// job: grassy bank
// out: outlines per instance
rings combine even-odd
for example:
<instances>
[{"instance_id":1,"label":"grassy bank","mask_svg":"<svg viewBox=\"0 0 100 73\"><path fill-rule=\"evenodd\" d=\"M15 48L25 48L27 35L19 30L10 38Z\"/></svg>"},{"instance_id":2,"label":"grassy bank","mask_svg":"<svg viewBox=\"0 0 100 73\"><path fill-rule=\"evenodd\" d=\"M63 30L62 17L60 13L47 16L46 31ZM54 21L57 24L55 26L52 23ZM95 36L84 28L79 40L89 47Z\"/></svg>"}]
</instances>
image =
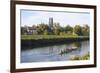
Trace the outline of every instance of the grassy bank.
<instances>
[{"instance_id":1,"label":"grassy bank","mask_svg":"<svg viewBox=\"0 0 100 73\"><path fill-rule=\"evenodd\" d=\"M77 42L88 40L89 40L89 37L85 36L84 37L82 36L64 36L50 35L22 35L21 38L21 45L22 49L32 48L39 47L47 46L56 45L62 44L66 43Z\"/></svg>"},{"instance_id":2,"label":"grassy bank","mask_svg":"<svg viewBox=\"0 0 100 73\"><path fill-rule=\"evenodd\" d=\"M90 56L88 52L87 54L86 54L82 56L75 56L70 59L72 60L89 60L90 58Z\"/></svg>"},{"instance_id":3,"label":"grassy bank","mask_svg":"<svg viewBox=\"0 0 100 73\"><path fill-rule=\"evenodd\" d=\"M35 40L48 39L58 39L63 38L67 39L72 38L85 38L83 39L88 38L90 37L86 36L81 36L69 35L21 35L21 39L24 40Z\"/></svg>"}]
</instances>

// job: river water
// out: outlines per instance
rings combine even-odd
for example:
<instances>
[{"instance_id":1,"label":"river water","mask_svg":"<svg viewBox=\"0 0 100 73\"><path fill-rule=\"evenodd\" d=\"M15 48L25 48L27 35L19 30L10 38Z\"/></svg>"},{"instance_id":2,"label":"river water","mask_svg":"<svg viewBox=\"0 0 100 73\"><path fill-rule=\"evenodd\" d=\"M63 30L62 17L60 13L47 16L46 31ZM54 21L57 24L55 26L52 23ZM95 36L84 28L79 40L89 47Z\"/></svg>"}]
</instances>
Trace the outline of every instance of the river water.
<instances>
[{"instance_id":1,"label":"river water","mask_svg":"<svg viewBox=\"0 0 100 73\"><path fill-rule=\"evenodd\" d=\"M25 63L36 62L42 62L51 61L49 62L54 61L65 61L72 60L70 59L74 56L81 56L85 54L89 53L90 49L90 46L89 41L82 41L80 42L74 42L69 44L67 43L59 45L55 45L51 46L42 47L30 49L29 48L26 50L21 50L21 63Z\"/></svg>"}]
</instances>

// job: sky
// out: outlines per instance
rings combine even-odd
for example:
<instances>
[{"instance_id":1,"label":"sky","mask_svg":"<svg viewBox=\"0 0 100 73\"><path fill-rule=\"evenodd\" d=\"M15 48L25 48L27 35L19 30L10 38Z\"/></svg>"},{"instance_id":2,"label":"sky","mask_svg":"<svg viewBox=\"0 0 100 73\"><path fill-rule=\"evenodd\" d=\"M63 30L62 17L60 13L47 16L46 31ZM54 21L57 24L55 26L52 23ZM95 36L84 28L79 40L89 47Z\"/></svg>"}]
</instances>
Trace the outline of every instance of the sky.
<instances>
[{"instance_id":1,"label":"sky","mask_svg":"<svg viewBox=\"0 0 100 73\"><path fill-rule=\"evenodd\" d=\"M21 10L21 26L25 26L25 25L29 26L36 25L42 23L48 24L49 22L49 18L52 17L53 17L53 22L56 23L60 23L60 26L65 27L67 25L73 26L78 25L76 24L83 26L81 25L86 24L90 25L90 13L85 12L85 13L80 12L82 13L79 12L66 12L68 11L65 12L61 11L63 12L59 11L41 11L37 10L39 11L33 10Z\"/></svg>"}]
</instances>

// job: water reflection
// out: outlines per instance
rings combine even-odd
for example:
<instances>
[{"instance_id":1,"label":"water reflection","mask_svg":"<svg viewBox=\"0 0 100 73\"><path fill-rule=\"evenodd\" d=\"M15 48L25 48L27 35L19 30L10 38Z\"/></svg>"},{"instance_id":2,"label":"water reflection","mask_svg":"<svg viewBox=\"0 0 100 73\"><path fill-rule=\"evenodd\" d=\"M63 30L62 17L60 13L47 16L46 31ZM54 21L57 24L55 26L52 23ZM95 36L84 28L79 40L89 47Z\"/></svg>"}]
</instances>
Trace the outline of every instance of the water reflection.
<instances>
[{"instance_id":1,"label":"water reflection","mask_svg":"<svg viewBox=\"0 0 100 73\"><path fill-rule=\"evenodd\" d=\"M80 55L82 55L89 52L89 47L90 49L89 45L89 41L84 41L82 42L76 42L68 44L64 43L66 44L60 45L55 45L46 47L36 48L31 49L27 50L23 50L21 53L21 62L38 62L53 61L62 61L71 60L69 59L73 56Z\"/></svg>"},{"instance_id":2,"label":"water reflection","mask_svg":"<svg viewBox=\"0 0 100 73\"><path fill-rule=\"evenodd\" d=\"M73 46L80 48L81 46L81 42L75 42L74 41Z\"/></svg>"},{"instance_id":3,"label":"water reflection","mask_svg":"<svg viewBox=\"0 0 100 73\"><path fill-rule=\"evenodd\" d=\"M74 42L74 44L73 42L71 46L66 46L66 48L62 49L61 49L59 54L62 56L64 54L69 53L73 51L77 51L76 50L78 51L79 50L80 52L81 44L80 42Z\"/></svg>"}]
</instances>

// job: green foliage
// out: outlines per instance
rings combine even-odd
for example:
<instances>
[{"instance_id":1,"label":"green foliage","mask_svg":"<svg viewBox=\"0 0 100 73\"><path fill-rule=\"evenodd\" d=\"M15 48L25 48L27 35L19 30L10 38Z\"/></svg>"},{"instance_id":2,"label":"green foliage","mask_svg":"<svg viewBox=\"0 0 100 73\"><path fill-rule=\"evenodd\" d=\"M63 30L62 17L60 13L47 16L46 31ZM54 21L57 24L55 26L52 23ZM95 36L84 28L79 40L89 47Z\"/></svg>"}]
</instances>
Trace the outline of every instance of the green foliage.
<instances>
[{"instance_id":1,"label":"green foliage","mask_svg":"<svg viewBox=\"0 0 100 73\"><path fill-rule=\"evenodd\" d=\"M44 35L49 35L49 34L48 30L44 30Z\"/></svg>"},{"instance_id":2,"label":"green foliage","mask_svg":"<svg viewBox=\"0 0 100 73\"><path fill-rule=\"evenodd\" d=\"M80 42L76 42L72 44L75 45L73 46L80 48L81 47L81 43Z\"/></svg>"},{"instance_id":3,"label":"green foliage","mask_svg":"<svg viewBox=\"0 0 100 73\"><path fill-rule=\"evenodd\" d=\"M45 39L50 39L63 38L69 38L67 39L71 38L69 39L74 38L84 38L84 39L89 37L85 36L79 36L69 35L65 34L67 35L46 35L42 34L44 35L21 35L21 39L26 40L32 40L30 39L34 40Z\"/></svg>"},{"instance_id":4,"label":"green foliage","mask_svg":"<svg viewBox=\"0 0 100 73\"><path fill-rule=\"evenodd\" d=\"M55 35L59 35L60 33L60 29L58 28L54 29L53 31Z\"/></svg>"},{"instance_id":5,"label":"green foliage","mask_svg":"<svg viewBox=\"0 0 100 73\"><path fill-rule=\"evenodd\" d=\"M59 23L54 23L52 28L46 24L42 23L40 24L36 25L38 26L33 25L33 26L29 28L33 28L34 35L37 35L35 34L39 35L68 35L73 36L71 35L76 36L89 36L89 31L90 33L89 26L87 24L82 27L83 26L77 25L74 27L70 27L72 26L68 25L65 27L61 27ZM24 35L24 34L28 35L28 33L29 33L27 29L29 27L27 26L23 27L21 27L21 34ZM32 30L31 29L31 31L32 31ZM35 33L35 32L36 32L37 33ZM31 33L31 35L32 35L32 34Z\"/></svg>"},{"instance_id":6,"label":"green foliage","mask_svg":"<svg viewBox=\"0 0 100 73\"><path fill-rule=\"evenodd\" d=\"M55 35L59 35L61 31L61 25L60 27L59 23L55 23L53 27L53 30L52 30Z\"/></svg>"},{"instance_id":7,"label":"green foliage","mask_svg":"<svg viewBox=\"0 0 100 73\"><path fill-rule=\"evenodd\" d=\"M72 33L73 31L73 27L72 27L69 25L68 24L65 28L65 31L68 33Z\"/></svg>"},{"instance_id":8,"label":"green foliage","mask_svg":"<svg viewBox=\"0 0 100 73\"><path fill-rule=\"evenodd\" d=\"M28 32L23 28L25 27L21 27L21 34L26 34Z\"/></svg>"},{"instance_id":9,"label":"green foliage","mask_svg":"<svg viewBox=\"0 0 100 73\"><path fill-rule=\"evenodd\" d=\"M74 33L78 35L82 35L82 27L80 25L76 25L74 28Z\"/></svg>"},{"instance_id":10,"label":"green foliage","mask_svg":"<svg viewBox=\"0 0 100 73\"><path fill-rule=\"evenodd\" d=\"M83 37L84 36L89 36L89 33L90 29L88 25L84 25L82 28Z\"/></svg>"},{"instance_id":11,"label":"green foliage","mask_svg":"<svg viewBox=\"0 0 100 73\"><path fill-rule=\"evenodd\" d=\"M47 31L49 27L47 27L49 26L43 23L42 23L37 26L37 30L38 34L44 34L44 32L49 32Z\"/></svg>"},{"instance_id":12,"label":"green foliage","mask_svg":"<svg viewBox=\"0 0 100 73\"><path fill-rule=\"evenodd\" d=\"M72 60L89 60L90 58L90 56L88 52L87 54L86 54L82 56L75 56L70 59Z\"/></svg>"},{"instance_id":13,"label":"green foliage","mask_svg":"<svg viewBox=\"0 0 100 73\"><path fill-rule=\"evenodd\" d=\"M75 56L75 57L70 60L78 60L82 59L78 56Z\"/></svg>"},{"instance_id":14,"label":"green foliage","mask_svg":"<svg viewBox=\"0 0 100 73\"><path fill-rule=\"evenodd\" d=\"M60 32L60 35L67 35L66 32Z\"/></svg>"}]
</instances>

